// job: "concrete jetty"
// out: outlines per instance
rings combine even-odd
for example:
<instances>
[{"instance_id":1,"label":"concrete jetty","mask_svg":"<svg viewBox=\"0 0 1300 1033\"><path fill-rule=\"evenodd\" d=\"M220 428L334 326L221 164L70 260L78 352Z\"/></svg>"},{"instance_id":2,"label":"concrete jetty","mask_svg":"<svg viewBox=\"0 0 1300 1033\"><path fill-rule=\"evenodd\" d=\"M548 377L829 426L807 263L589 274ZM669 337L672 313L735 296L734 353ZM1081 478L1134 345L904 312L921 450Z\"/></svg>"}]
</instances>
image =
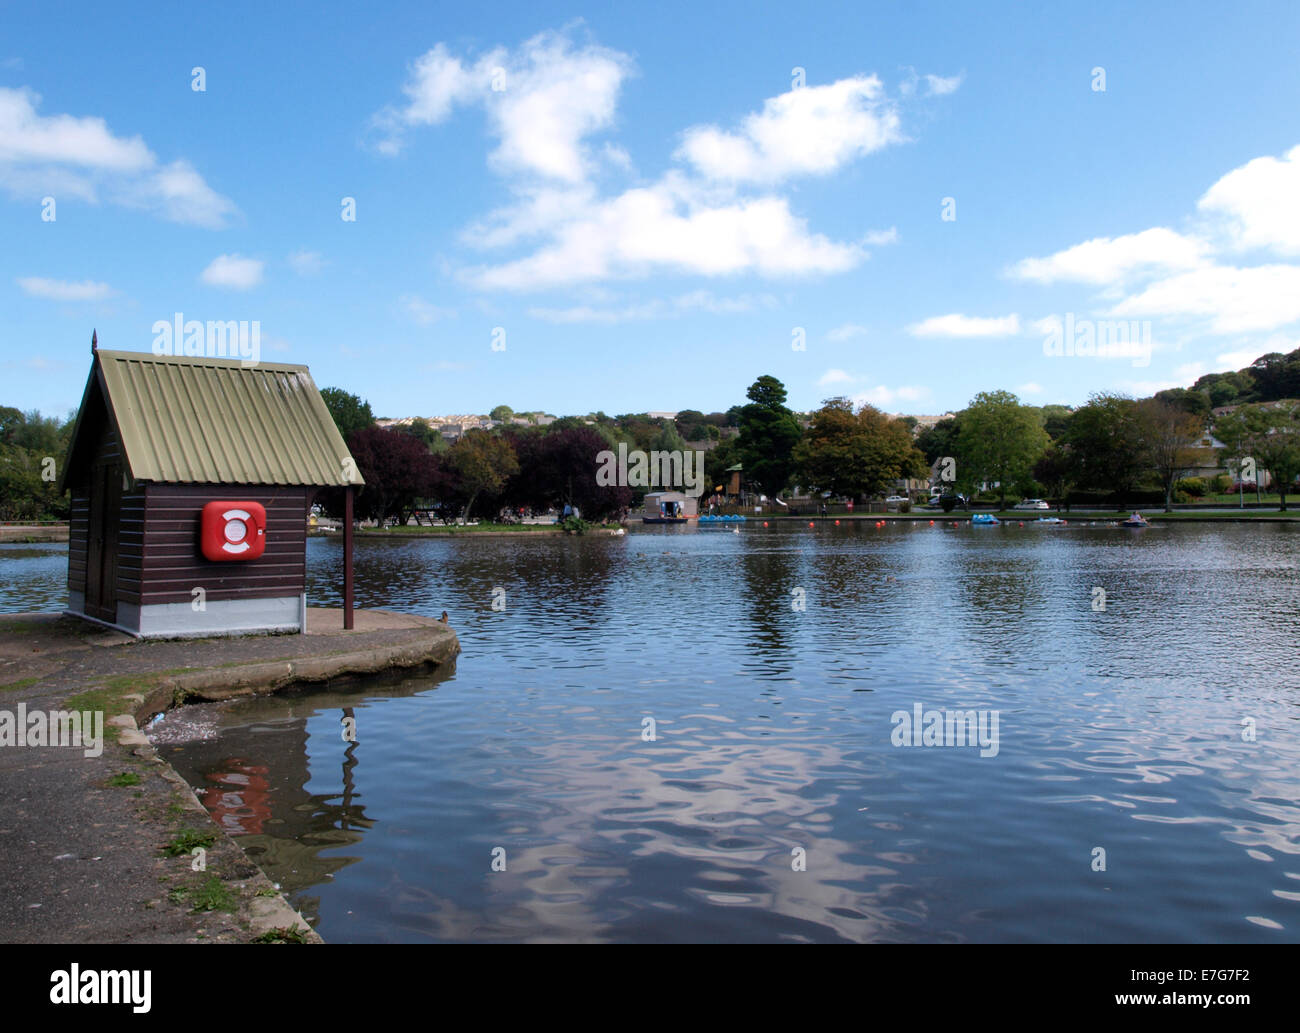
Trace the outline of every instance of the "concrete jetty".
<instances>
[{"instance_id":1,"label":"concrete jetty","mask_svg":"<svg viewBox=\"0 0 1300 1033\"><path fill-rule=\"evenodd\" d=\"M342 610L310 609L307 634L147 641L59 614L0 614L0 929L0 942L311 942L320 940L261 871L209 816L187 784L151 746L140 727L150 716L185 703L272 693L291 686L451 663L460 648L454 629L435 619L380 610L356 610L354 630L343 631ZM103 737L96 750L85 745L45 745L37 734L14 739L16 716L52 731L57 713L103 714Z\"/></svg>"}]
</instances>

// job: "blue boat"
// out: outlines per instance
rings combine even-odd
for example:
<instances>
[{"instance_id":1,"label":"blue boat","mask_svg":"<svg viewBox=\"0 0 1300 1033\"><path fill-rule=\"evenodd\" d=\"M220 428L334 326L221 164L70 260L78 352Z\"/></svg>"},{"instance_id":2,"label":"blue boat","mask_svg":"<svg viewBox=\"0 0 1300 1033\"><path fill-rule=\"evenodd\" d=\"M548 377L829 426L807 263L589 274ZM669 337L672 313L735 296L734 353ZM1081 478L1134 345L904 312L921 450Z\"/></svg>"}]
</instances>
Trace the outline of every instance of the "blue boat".
<instances>
[{"instance_id":1,"label":"blue boat","mask_svg":"<svg viewBox=\"0 0 1300 1033\"><path fill-rule=\"evenodd\" d=\"M987 513L976 513L971 515L970 522L972 526L981 525L995 525L1000 524L1000 520L991 514Z\"/></svg>"},{"instance_id":2,"label":"blue boat","mask_svg":"<svg viewBox=\"0 0 1300 1033\"><path fill-rule=\"evenodd\" d=\"M1128 528L1144 528L1149 526L1149 523L1140 513L1134 512L1130 517L1121 522L1121 526Z\"/></svg>"},{"instance_id":3,"label":"blue boat","mask_svg":"<svg viewBox=\"0 0 1300 1033\"><path fill-rule=\"evenodd\" d=\"M703 515L698 518L698 524L711 524L734 523L744 522L747 518L742 515Z\"/></svg>"}]
</instances>

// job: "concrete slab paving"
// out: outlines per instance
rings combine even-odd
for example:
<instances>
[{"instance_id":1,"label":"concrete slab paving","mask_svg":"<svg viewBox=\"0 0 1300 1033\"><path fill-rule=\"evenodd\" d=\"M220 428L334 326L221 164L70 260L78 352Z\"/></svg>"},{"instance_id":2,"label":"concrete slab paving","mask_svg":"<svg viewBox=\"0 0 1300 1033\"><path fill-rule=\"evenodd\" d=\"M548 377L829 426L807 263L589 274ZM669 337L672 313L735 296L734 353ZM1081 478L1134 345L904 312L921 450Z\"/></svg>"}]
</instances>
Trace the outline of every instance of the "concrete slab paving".
<instances>
[{"instance_id":1,"label":"concrete slab paving","mask_svg":"<svg viewBox=\"0 0 1300 1033\"><path fill-rule=\"evenodd\" d=\"M283 934L295 942L319 941L241 848L213 822L184 781L155 751L137 724L151 714L189 700L273 692L291 684L363 675L392 668L448 664L460 649L454 630L440 621L408 614L358 610L355 630L343 631L341 610L309 609L307 634L149 642L58 614L0 615L0 744L13 740L18 715L75 709L102 714L104 737L98 753L87 746L0 745L0 943L241 942ZM182 849L187 836L202 844L203 858Z\"/></svg>"}]
</instances>

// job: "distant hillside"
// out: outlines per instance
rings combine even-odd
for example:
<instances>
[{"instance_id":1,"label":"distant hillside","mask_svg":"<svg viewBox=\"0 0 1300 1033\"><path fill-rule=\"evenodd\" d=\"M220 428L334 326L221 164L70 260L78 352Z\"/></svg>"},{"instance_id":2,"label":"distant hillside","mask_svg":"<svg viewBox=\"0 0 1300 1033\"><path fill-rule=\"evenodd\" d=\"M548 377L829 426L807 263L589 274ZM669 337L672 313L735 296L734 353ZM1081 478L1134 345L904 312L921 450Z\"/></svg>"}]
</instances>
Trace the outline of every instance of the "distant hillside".
<instances>
[{"instance_id":1,"label":"distant hillside","mask_svg":"<svg viewBox=\"0 0 1300 1033\"><path fill-rule=\"evenodd\" d=\"M1286 398L1300 397L1300 347L1286 354L1274 352L1260 356L1249 366L1234 372L1213 373L1202 376L1188 389L1179 388L1158 392L1156 397L1181 405L1189 411L1204 412L1221 406L1274 401Z\"/></svg>"}]
</instances>

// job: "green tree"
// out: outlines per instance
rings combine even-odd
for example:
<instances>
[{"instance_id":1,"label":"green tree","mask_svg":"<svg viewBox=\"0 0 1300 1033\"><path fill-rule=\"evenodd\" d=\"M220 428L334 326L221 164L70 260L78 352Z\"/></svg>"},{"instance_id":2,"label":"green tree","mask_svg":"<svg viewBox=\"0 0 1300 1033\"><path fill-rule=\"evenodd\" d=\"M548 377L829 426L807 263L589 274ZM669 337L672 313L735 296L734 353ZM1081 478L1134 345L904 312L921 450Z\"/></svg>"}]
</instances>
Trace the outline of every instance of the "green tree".
<instances>
[{"instance_id":1,"label":"green tree","mask_svg":"<svg viewBox=\"0 0 1300 1033\"><path fill-rule=\"evenodd\" d=\"M374 426L376 421L368 402L339 388L327 387L320 392L323 399L340 433L346 441L354 432Z\"/></svg>"},{"instance_id":2,"label":"green tree","mask_svg":"<svg viewBox=\"0 0 1300 1033\"><path fill-rule=\"evenodd\" d=\"M416 417L408 424L397 425L394 429L419 441L431 452L436 452L442 450L438 447L442 440L442 436L438 431L434 430L427 420Z\"/></svg>"},{"instance_id":3,"label":"green tree","mask_svg":"<svg viewBox=\"0 0 1300 1033\"><path fill-rule=\"evenodd\" d=\"M1088 404L1078 409L1072 417L1066 439L1073 462L1075 482L1084 488L1113 492L1121 509L1127 497L1150 470L1149 454L1144 440L1136 402L1127 396L1109 393L1097 393L1090 397Z\"/></svg>"},{"instance_id":4,"label":"green tree","mask_svg":"<svg viewBox=\"0 0 1300 1033\"><path fill-rule=\"evenodd\" d=\"M520 469L514 450L506 438L474 427L460 437L446 453L445 459L452 470L466 499L461 519L468 519L473 505L480 494L496 495L501 492L507 480Z\"/></svg>"},{"instance_id":5,"label":"green tree","mask_svg":"<svg viewBox=\"0 0 1300 1033\"><path fill-rule=\"evenodd\" d=\"M1227 460L1253 459L1258 469L1265 469L1271 474L1274 488L1279 494L1281 511L1287 511L1286 494L1300 472L1300 405L1292 403L1246 405L1220 418L1215 425L1215 435L1226 444L1220 455Z\"/></svg>"},{"instance_id":6,"label":"green tree","mask_svg":"<svg viewBox=\"0 0 1300 1033\"><path fill-rule=\"evenodd\" d=\"M499 423L506 423L515 415L513 409L506 405L498 405L491 410L488 417L493 421Z\"/></svg>"},{"instance_id":7,"label":"green tree","mask_svg":"<svg viewBox=\"0 0 1300 1033\"><path fill-rule=\"evenodd\" d=\"M1041 414L1030 407L1022 405L1014 394L1004 391L979 393L961 415L961 428L958 440L957 461L959 477L968 483L972 480L998 482L1001 508L1005 508L1008 487L1029 477L1033 466L1048 446L1049 438L1043 427Z\"/></svg>"},{"instance_id":8,"label":"green tree","mask_svg":"<svg viewBox=\"0 0 1300 1033\"><path fill-rule=\"evenodd\" d=\"M1165 497L1165 512L1171 512L1175 482L1189 469L1195 465L1194 448L1204 429L1204 418L1187 411L1174 402L1150 398L1137 403L1139 430L1144 443L1148 460L1154 468Z\"/></svg>"},{"instance_id":9,"label":"green tree","mask_svg":"<svg viewBox=\"0 0 1300 1033\"><path fill-rule=\"evenodd\" d=\"M785 405L787 394L783 384L774 376L762 375L746 391L751 403L742 408L739 415L738 452L749 483L769 495L778 496L788 483L795 467L793 452L803 433L796 417Z\"/></svg>"},{"instance_id":10,"label":"green tree","mask_svg":"<svg viewBox=\"0 0 1300 1033\"><path fill-rule=\"evenodd\" d=\"M0 520L32 520L65 519L68 514L67 496L55 494L55 482L65 460L75 419L75 412L65 420L43 416L36 410L24 412L12 407L0 407Z\"/></svg>"},{"instance_id":11,"label":"green tree","mask_svg":"<svg viewBox=\"0 0 1300 1033\"><path fill-rule=\"evenodd\" d=\"M960 419L955 416L940 420L932 426L923 430L916 438L916 444L926 458L927 463L931 466L939 459L945 457L955 457L960 429Z\"/></svg>"},{"instance_id":12,"label":"green tree","mask_svg":"<svg viewBox=\"0 0 1300 1033\"><path fill-rule=\"evenodd\" d=\"M730 476L726 471L739 461L736 438L729 438L720 442L718 446L705 452L704 467L706 484L705 493L724 492L728 489Z\"/></svg>"},{"instance_id":13,"label":"green tree","mask_svg":"<svg viewBox=\"0 0 1300 1033\"><path fill-rule=\"evenodd\" d=\"M1050 438L1054 441L1062 440L1066 433L1074 410L1068 406L1056 404L1050 404L1041 407L1044 428Z\"/></svg>"},{"instance_id":14,"label":"green tree","mask_svg":"<svg viewBox=\"0 0 1300 1033\"><path fill-rule=\"evenodd\" d=\"M812 414L810 425L793 453L800 478L810 490L855 498L880 494L896 479L921 475L927 468L925 457L914 444L910 428L902 421L891 418L867 404L855 413L848 398L838 397L826 400L821 408Z\"/></svg>"},{"instance_id":15,"label":"green tree","mask_svg":"<svg viewBox=\"0 0 1300 1033\"><path fill-rule=\"evenodd\" d=\"M1180 388L1173 388L1155 392L1154 399L1176 406L1186 412L1199 416L1204 420L1209 418L1211 407L1209 391Z\"/></svg>"},{"instance_id":16,"label":"green tree","mask_svg":"<svg viewBox=\"0 0 1300 1033\"><path fill-rule=\"evenodd\" d=\"M651 440L651 451L685 451L686 443L678 431L674 422L666 419L659 431Z\"/></svg>"},{"instance_id":17,"label":"green tree","mask_svg":"<svg viewBox=\"0 0 1300 1033\"><path fill-rule=\"evenodd\" d=\"M1045 487L1046 497L1058 499L1058 509L1066 499L1073 485L1074 469L1073 462L1067 447L1054 442L1046 449L1032 469L1033 477Z\"/></svg>"}]
</instances>

